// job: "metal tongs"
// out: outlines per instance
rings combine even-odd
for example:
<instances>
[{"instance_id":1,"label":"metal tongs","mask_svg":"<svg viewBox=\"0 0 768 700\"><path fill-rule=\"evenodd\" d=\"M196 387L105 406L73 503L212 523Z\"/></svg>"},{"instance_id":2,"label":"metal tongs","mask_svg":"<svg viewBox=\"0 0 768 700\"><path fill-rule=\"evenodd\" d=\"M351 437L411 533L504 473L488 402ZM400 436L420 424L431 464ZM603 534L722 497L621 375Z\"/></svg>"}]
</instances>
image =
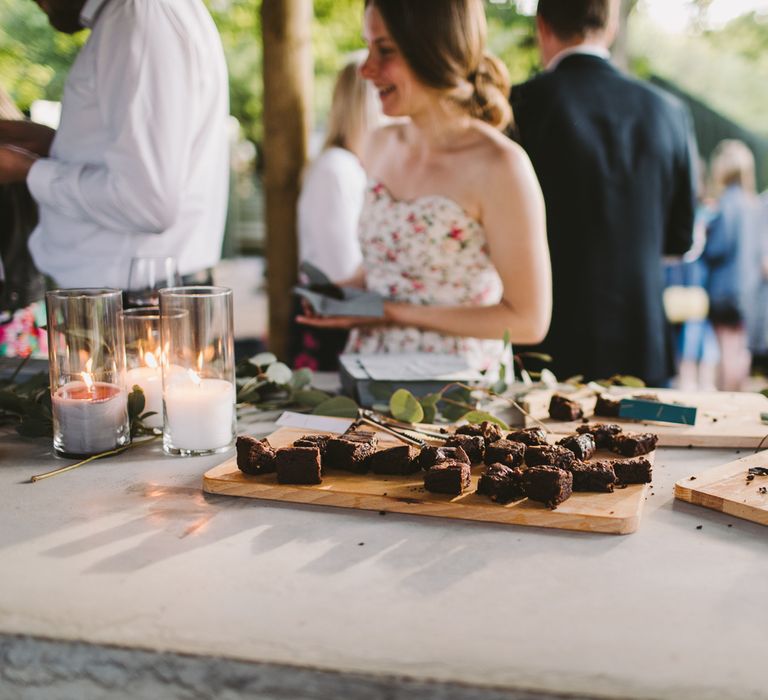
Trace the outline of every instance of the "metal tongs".
<instances>
[{"instance_id":1,"label":"metal tongs","mask_svg":"<svg viewBox=\"0 0 768 700\"><path fill-rule=\"evenodd\" d=\"M351 427L352 430L355 425L364 424L374 427L393 436L406 443L420 447L426 446L428 442L413 435L420 435L435 440L445 441L448 437L446 434L414 428L408 424L405 424L386 417L381 414L369 409L358 409L358 417Z\"/></svg>"}]
</instances>

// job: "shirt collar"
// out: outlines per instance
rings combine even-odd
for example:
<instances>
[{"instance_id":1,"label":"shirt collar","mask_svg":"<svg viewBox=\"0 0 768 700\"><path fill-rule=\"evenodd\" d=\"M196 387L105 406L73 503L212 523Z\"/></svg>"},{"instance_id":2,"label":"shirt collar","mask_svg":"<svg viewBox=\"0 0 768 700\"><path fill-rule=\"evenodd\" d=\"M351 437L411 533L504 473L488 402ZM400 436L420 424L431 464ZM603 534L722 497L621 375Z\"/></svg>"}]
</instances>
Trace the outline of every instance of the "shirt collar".
<instances>
[{"instance_id":1,"label":"shirt collar","mask_svg":"<svg viewBox=\"0 0 768 700\"><path fill-rule=\"evenodd\" d=\"M109 0L86 0L80 14L80 23L86 28L92 28L99 14L103 7Z\"/></svg>"},{"instance_id":2,"label":"shirt collar","mask_svg":"<svg viewBox=\"0 0 768 700\"><path fill-rule=\"evenodd\" d=\"M553 70L559 65L562 60L571 55L588 55L597 57L606 60L610 59L610 52L603 46L596 44L587 44L585 43L563 49L552 58L546 67L547 72Z\"/></svg>"}]
</instances>

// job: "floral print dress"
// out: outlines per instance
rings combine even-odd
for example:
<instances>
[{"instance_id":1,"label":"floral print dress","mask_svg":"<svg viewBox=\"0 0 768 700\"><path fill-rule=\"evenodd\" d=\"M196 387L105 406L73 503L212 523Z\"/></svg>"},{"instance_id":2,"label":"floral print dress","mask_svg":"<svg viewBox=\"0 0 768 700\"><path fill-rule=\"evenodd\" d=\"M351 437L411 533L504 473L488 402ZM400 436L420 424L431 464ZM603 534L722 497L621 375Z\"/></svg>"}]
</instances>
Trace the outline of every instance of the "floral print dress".
<instances>
[{"instance_id":1,"label":"floral print dress","mask_svg":"<svg viewBox=\"0 0 768 700\"><path fill-rule=\"evenodd\" d=\"M502 299L502 282L489 256L486 238L482 226L452 200L440 195L430 195L407 201L394 199L382 183L374 182L369 185L360 221L359 232L368 289L377 292L387 299L429 306L484 306L497 304ZM413 327L384 326L353 330L345 351L357 353L426 352L457 354L466 357L473 368L480 370L495 367L502 358L503 344L499 341L446 335ZM499 328L499 338L503 337L504 329Z\"/></svg>"}]
</instances>

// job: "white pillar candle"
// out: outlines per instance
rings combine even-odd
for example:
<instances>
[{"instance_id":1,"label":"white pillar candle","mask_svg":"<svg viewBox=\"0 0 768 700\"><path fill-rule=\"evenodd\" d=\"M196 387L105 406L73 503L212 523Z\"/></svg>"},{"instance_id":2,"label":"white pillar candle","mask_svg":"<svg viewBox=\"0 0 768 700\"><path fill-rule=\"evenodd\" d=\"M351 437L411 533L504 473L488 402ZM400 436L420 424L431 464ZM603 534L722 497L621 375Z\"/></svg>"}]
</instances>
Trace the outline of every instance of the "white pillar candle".
<instances>
[{"instance_id":1,"label":"white pillar candle","mask_svg":"<svg viewBox=\"0 0 768 700\"><path fill-rule=\"evenodd\" d=\"M155 415L151 416L144 420L144 425L150 428L162 428L163 422L163 408L162 399L163 395L162 374L160 367L138 367L128 370L126 377L126 382L129 392L132 391L134 385L138 385L143 391L145 399L145 405L144 412L155 412Z\"/></svg>"},{"instance_id":2,"label":"white pillar candle","mask_svg":"<svg viewBox=\"0 0 768 700\"><path fill-rule=\"evenodd\" d=\"M125 442L128 429L127 394L122 388L114 384L103 382L96 382L90 387L84 382L77 381L68 383L58 388L52 398L53 417L57 426L61 444L54 445L59 451L75 455L90 455L110 450Z\"/></svg>"},{"instance_id":3,"label":"white pillar candle","mask_svg":"<svg viewBox=\"0 0 768 700\"><path fill-rule=\"evenodd\" d=\"M194 379L183 377L166 383L164 396L166 429L173 447L180 450L197 451L213 450L228 446L234 438L235 404L235 389L232 383L223 379L206 378L198 379L195 375Z\"/></svg>"}]
</instances>

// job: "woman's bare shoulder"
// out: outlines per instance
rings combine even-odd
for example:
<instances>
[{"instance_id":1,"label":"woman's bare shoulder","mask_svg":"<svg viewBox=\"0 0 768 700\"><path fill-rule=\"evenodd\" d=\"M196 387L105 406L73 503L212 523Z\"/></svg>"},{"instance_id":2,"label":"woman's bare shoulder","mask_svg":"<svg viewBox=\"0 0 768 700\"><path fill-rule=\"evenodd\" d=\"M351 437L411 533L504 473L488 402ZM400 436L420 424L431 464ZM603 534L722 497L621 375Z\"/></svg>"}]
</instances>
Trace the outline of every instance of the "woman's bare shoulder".
<instances>
[{"instance_id":1,"label":"woman's bare shoulder","mask_svg":"<svg viewBox=\"0 0 768 700\"><path fill-rule=\"evenodd\" d=\"M397 121L383 126L370 133L365 142L363 154L363 161L367 168L376 163L379 158L390 152L393 147L404 142L405 138L405 131L406 123L403 121Z\"/></svg>"}]
</instances>

